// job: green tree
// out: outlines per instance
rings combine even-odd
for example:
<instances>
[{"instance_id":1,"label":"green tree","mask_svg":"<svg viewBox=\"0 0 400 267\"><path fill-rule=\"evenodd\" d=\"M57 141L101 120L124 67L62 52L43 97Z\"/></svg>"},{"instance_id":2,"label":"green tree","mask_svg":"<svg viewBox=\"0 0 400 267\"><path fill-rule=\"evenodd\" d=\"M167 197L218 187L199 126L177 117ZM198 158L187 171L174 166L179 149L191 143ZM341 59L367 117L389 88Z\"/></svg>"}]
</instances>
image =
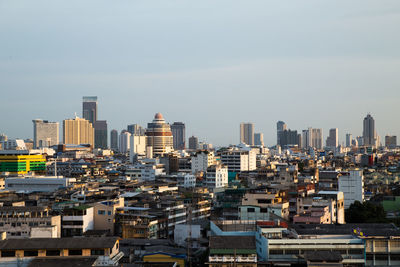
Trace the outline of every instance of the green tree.
<instances>
[{"instance_id":1,"label":"green tree","mask_svg":"<svg viewBox=\"0 0 400 267\"><path fill-rule=\"evenodd\" d=\"M355 201L345 212L345 216L346 222L351 223L382 223L387 222L386 213L382 205L375 205L368 201L363 203L358 202L360 201Z\"/></svg>"}]
</instances>

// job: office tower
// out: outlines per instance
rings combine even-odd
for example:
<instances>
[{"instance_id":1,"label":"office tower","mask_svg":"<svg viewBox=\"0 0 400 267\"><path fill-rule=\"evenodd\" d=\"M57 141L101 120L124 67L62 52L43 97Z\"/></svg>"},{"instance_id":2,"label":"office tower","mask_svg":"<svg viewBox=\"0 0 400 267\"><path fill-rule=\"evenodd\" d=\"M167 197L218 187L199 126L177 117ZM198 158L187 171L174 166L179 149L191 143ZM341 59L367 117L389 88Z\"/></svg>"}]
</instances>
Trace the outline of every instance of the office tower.
<instances>
[{"instance_id":1,"label":"office tower","mask_svg":"<svg viewBox=\"0 0 400 267\"><path fill-rule=\"evenodd\" d=\"M118 131L114 129L113 129L110 134L110 145L112 150L117 151L118 149Z\"/></svg>"},{"instance_id":2,"label":"office tower","mask_svg":"<svg viewBox=\"0 0 400 267\"><path fill-rule=\"evenodd\" d=\"M397 144L397 138L396 136L392 136L386 135L385 138L385 147L386 147L391 149L396 148Z\"/></svg>"},{"instance_id":3,"label":"office tower","mask_svg":"<svg viewBox=\"0 0 400 267\"><path fill-rule=\"evenodd\" d=\"M166 123L161 113L156 113L153 122L149 123L146 131L147 141L147 146L151 146L153 150L153 155L157 156L161 156L166 153L173 151L173 138L170 126L168 123Z\"/></svg>"},{"instance_id":4,"label":"office tower","mask_svg":"<svg viewBox=\"0 0 400 267\"><path fill-rule=\"evenodd\" d=\"M59 144L59 123L57 122L48 122L47 120L35 119L37 120L32 120L33 124L33 128L34 142L33 147L36 148L48 147Z\"/></svg>"},{"instance_id":5,"label":"office tower","mask_svg":"<svg viewBox=\"0 0 400 267\"><path fill-rule=\"evenodd\" d=\"M323 133L322 129L318 129L312 128L311 127L306 130L303 130L302 135L302 148L311 148L322 149L323 144L322 139L323 141Z\"/></svg>"},{"instance_id":6,"label":"office tower","mask_svg":"<svg viewBox=\"0 0 400 267\"><path fill-rule=\"evenodd\" d=\"M285 122L281 121L278 121L277 124L277 143L278 145L281 144L280 139L280 132L281 132L287 129L287 124L286 126Z\"/></svg>"},{"instance_id":7,"label":"office tower","mask_svg":"<svg viewBox=\"0 0 400 267\"><path fill-rule=\"evenodd\" d=\"M6 136L3 132L1 135L0 133L0 142L5 141L9 140L8 139L7 134Z\"/></svg>"},{"instance_id":8,"label":"office tower","mask_svg":"<svg viewBox=\"0 0 400 267\"><path fill-rule=\"evenodd\" d=\"M369 114L364 118L363 123L363 145L366 146L376 146L376 138L375 123L373 117Z\"/></svg>"},{"instance_id":9,"label":"office tower","mask_svg":"<svg viewBox=\"0 0 400 267\"><path fill-rule=\"evenodd\" d=\"M82 114L83 118L87 120L94 125L94 124L97 120L97 96L84 96L83 99L83 109Z\"/></svg>"},{"instance_id":10,"label":"office tower","mask_svg":"<svg viewBox=\"0 0 400 267\"><path fill-rule=\"evenodd\" d=\"M264 146L263 133L255 133L254 136L254 145L259 146Z\"/></svg>"},{"instance_id":11,"label":"office tower","mask_svg":"<svg viewBox=\"0 0 400 267\"><path fill-rule=\"evenodd\" d=\"M107 126L107 121L103 120L97 120L95 123L95 148L107 149L108 147L108 145L107 140L108 142L107 133L108 133Z\"/></svg>"},{"instance_id":12,"label":"office tower","mask_svg":"<svg viewBox=\"0 0 400 267\"><path fill-rule=\"evenodd\" d=\"M184 150L185 148L185 124L181 122L175 122L171 125L171 129L173 137L173 148L176 150Z\"/></svg>"},{"instance_id":13,"label":"office tower","mask_svg":"<svg viewBox=\"0 0 400 267\"><path fill-rule=\"evenodd\" d=\"M252 123L241 123L240 126L240 142L249 145L254 145L254 124Z\"/></svg>"},{"instance_id":14,"label":"office tower","mask_svg":"<svg viewBox=\"0 0 400 267\"><path fill-rule=\"evenodd\" d=\"M339 144L338 139L338 128L333 128L329 130L329 136L327 138L326 142L326 146L330 148L334 148L338 147Z\"/></svg>"},{"instance_id":15,"label":"office tower","mask_svg":"<svg viewBox=\"0 0 400 267\"><path fill-rule=\"evenodd\" d=\"M77 145L82 144L90 144L92 148L94 145L94 129L92 123L85 119L77 117L73 119L67 119L63 121L63 144L75 144Z\"/></svg>"},{"instance_id":16,"label":"office tower","mask_svg":"<svg viewBox=\"0 0 400 267\"><path fill-rule=\"evenodd\" d=\"M127 130L123 130L120 135L119 148L119 152L124 154L130 151L130 139L131 135Z\"/></svg>"},{"instance_id":17,"label":"office tower","mask_svg":"<svg viewBox=\"0 0 400 267\"><path fill-rule=\"evenodd\" d=\"M142 135L136 135L132 134L130 137L130 162L132 163L136 162L138 156L145 156L146 154L146 136Z\"/></svg>"},{"instance_id":18,"label":"office tower","mask_svg":"<svg viewBox=\"0 0 400 267\"><path fill-rule=\"evenodd\" d=\"M279 141L278 145L280 145L282 149L288 146L292 146L297 145L299 144L298 139L298 135L296 130L293 131L289 129L290 130L284 129L286 130L279 131L278 135L279 137Z\"/></svg>"},{"instance_id":19,"label":"office tower","mask_svg":"<svg viewBox=\"0 0 400 267\"><path fill-rule=\"evenodd\" d=\"M127 126L127 128L128 132L129 132L133 135L140 135L144 136L146 131L143 127L137 124L131 124Z\"/></svg>"},{"instance_id":20,"label":"office tower","mask_svg":"<svg viewBox=\"0 0 400 267\"><path fill-rule=\"evenodd\" d=\"M352 134L348 133L346 135L346 147L351 147L352 145Z\"/></svg>"},{"instance_id":21,"label":"office tower","mask_svg":"<svg viewBox=\"0 0 400 267\"><path fill-rule=\"evenodd\" d=\"M199 149L199 144L198 137L193 136L189 138L189 149L191 150L195 150Z\"/></svg>"}]
</instances>

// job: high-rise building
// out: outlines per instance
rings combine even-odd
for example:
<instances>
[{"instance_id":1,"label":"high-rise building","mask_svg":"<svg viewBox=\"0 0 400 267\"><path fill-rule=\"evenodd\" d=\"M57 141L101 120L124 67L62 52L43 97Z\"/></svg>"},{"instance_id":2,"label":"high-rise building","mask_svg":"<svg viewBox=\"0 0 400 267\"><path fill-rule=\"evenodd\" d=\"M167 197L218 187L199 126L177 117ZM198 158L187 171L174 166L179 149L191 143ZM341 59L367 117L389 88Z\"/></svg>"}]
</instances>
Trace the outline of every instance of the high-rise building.
<instances>
[{"instance_id":1,"label":"high-rise building","mask_svg":"<svg viewBox=\"0 0 400 267\"><path fill-rule=\"evenodd\" d=\"M0 135L0 142L5 141L9 140L8 139L7 135L3 133L1 134Z\"/></svg>"},{"instance_id":2,"label":"high-rise building","mask_svg":"<svg viewBox=\"0 0 400 267\"><path fill-rule=\"evenodd\" d=\"M386 135L385 138L385 146L388 148L392 148L390 149L396 148L397 144L397 136L392 136Z\"/></svg>"},{"instance_id":3,"label":"high-rise building","mask_svg":"<svg viewBox=\"0 0 400 267\"><path fill-rule=\"evenodd\" d=\"M346 135L346 147L351 147L352 145L352 134L348 133Z\"/></svg>"},{"instance_id":4,"label":"high-rise building","mask_svg":"<svg viewBox=\"0 0 400 267\"><path fill-rule=\"evenodd\" d=\"M263 133L255 133L254 136L254 145L259 146L264 146Z\"/></svg>"},{"instance_id":5,"label":"high-rise building","mask_svg":"<svg viewBox=\"0 0 400 267\"><path fill-rule=\"evenodd\" d=\"M127 126L127 128L128 132L129 132L133 135L139 135L144 136L146 131L143 127L137 124L131 124Z\"/></svg>"},{"instance_id":6,"label":"high-rise building","mask_svg":"<svg viewBox=\"0 0 400 267\"><path fill-rule=\"evenodd\" d=\"M282 146L280 147L283 148L290 146L299 145L298 140L298 135L296 130L293 131L289 129L290 130L284 129L286 130L279 131L278 136L279 134L279 141L278 145Z\"/></svg>"},{"instance_id":7,"label":"high-rise building","mask_svg":"<svg viewBox=\"0 0 400 267\"><path fill-rule=\"evenodd\" d=\"M112 150L117 151L119 147L118 144L118 131L114 129L113 129L110 134L110 145Z\"/></svg>"},{"instance_id":8,"label":"high-rise building","mask_svg":"<svg viewBox=\"0 0 400 267\"><path fill-rule=\"evenodd\" d=\"M364 141L362 136L358 136L356 137L357 143L358 146L363 146L364 145Z\"/></svg>"},{"instance_id":9,"label":"high-rise building","mask_svg":"<svg viewBox=\"0 0 400 267\"><path fill-rule=\"evenodd\" d=\"M97 120L95 123L95 148L107 149L108 147L108 140L107 135L108 131L107 126L107 121L103 120Z\"/></svg>"},{"instance_id":10,"label":"high-rise building","mask_svg":"<svg viewBox=\"0 0 400 267\"><path fill-rule=\"evenodd\" d=\"M285 130L287 129L287 127L286 123L282 121L278 121L277 124L277 144L279 145L281 144L280 139L280 135L281 137L280 133Z\"/></svg>"},{"instance_id":11,"label":"high-rise building","mask_svg":"<svg viewBox=\"0 0 400 267\"><path fill-rule=\"evenodd\" d=\"M36 120L32 120L33 124L34 145L32 146L35 148L49 147L55 145L59 144L59 123L57 122L48 122L47 120L35 119Z\"/></svg>"},{"instance_id":12,"label":"high-rise building","mask_svg":"<svg viewBox=\"0 0 400 267\"><path fill-rule=\"evenodd\" d=\"M94 124L97 120L97 96L84 96L83 99L83 106L82 114L83 118L87 120L94 125Z\"/></svg>"},{"instance_id":13,"label":"high-rise building","mask_svg":"<svg viewBox=\"0 0 400 267\"><path fill-rule=\"evenodd\" d=\"M142 135L136 135L132 134L130 137L130 162L133 163L136 161L138 156L145 156L146 154L146 136Z\"/></svg>"},{"instance_id":14,"label":"high-rise building","mask_svg":"<svg viewBox=\"0 0 400 267\"><path fill-rule=\"evenodd\" d=\"M333 128L329 130L329 136L327 138L326 142L326 146L330 148L335 148L339 146L338 137L338 128Z\"/></svg>"},{"instance_id":15,"label":"high-rise building","mask_svg":"<svg viewBox=\"0 0 400 267\"><path fill-rule=\"evenodd\" d=\"M199 149L199 144L198 137L193 136L189 138L189 149L191 150L195 150Z\"/></svg>"},{"instance_id":16,"label":"high-rise building","mask_svg":"<svg viewBox=\"0 0 400 267\"><path fill-rule=\"evenodd\" d=\"M252 123L241 123L240 126L240 142L249 145L254 145L254 124Z\"/></svg>"},{"instance_id":17,"label":"high-rise building","mask_svg":"<svg viewBox=\"0 0 400 267\"><path fill-rule=\"evenodd\" d=\"M373 118L370 114L367 114L363 121L363 145L366 146L376 146L376 139L375 122Z\"/></svg>"},{"instance_id":18,"label":"high-rise building","mask_svg":"<svg viewBox=\"0 0 400 267\"><path fill-rule=\"evenodd\" d=\"M124 154L129 152L130 150L130 139L131 135L127 130L123 130L120 135L119 150L119 152Z\"/></svg>"},{"instance_id":19,"label":"high-rise building","mask_svg":"<svg viewBox=\"0 0 400 267\"><path fill-rule=\"evenodd\" d=\"M75 144L77 145L82 144L90 144L92 148L94 145L94 129L92 123L85 119L77 117L73 119L68 119L63 121L63 144Z\"/></svg>"},{"instance_id":20,"label":"high-rise building","mask_svg":"<svg viewBox=\"0 0 400 267\"><path fill-rule=\"evenodd\" d=\"M170 126L168 123L166 123L161 113L157 113L154 118L153 122L149 123L146 131L147 141L147 146L151 146L153 151L153 155L157 156L161 156L166 153L173 151L173 138Z\"/></svg>"},{"instance_id":21,"label":"high-rise building","mask_svg":"<svg viewBox=\"0 0 400 267\"><path fill-rule=\"evenodd\" d=\"M184 150L185 148L185 139L186 141L185 132L185 124L181 122L175 122L171 125L171 129L173 137L173 148L176 150Z\"/></svg>"},{"instance_id":22,"label":"high-rise building","mask_svg":"<svg viewBox=\"0 0 400 267\"><path fill-rule=\"evenodd\" d=\"M302 135L302 147L305 148L310 148L322 149L323 143L323 133L322 129L308 128L307 130L303 130Z\"/></svg>"}]
</instances>

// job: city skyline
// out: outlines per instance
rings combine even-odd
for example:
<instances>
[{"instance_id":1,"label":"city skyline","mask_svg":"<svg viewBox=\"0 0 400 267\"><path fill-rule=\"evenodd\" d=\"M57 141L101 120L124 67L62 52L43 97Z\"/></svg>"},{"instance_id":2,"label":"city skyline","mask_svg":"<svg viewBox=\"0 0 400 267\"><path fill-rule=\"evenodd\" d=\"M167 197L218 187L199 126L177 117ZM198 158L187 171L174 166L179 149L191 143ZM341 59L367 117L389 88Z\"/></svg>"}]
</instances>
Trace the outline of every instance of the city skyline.
<instances>
[{"instance_id":1,"label":"city skyline","mask_svg":"<svg viewBox=\"0 0 400 267\"><path fill-rule=\"evenodd\" d=\"M0 33L6 41L0 43L0 76L3 99L0 114L12 114L12 120L6 115L0 119L0 131L12 137L32 138L31 120L38 118L59 122L81 111L81 97L85 95L97 95L100 107L98 117L108 122L108 129L124 129L127 124L135 123L145 126L156 112L162 112L169 122L181 121L186 124L187 136L194 135L216 145L236 144L239 140L238 125L243 121L253 121L258 132L263 133L266 146L276 144L275 123L283 119L292 130L300 131L309 127L323 128L325 133L331 128L339 128L341 144L345 139L345 133L352 133L353 137L362 135L362 118L369 112L375 117L377 133L383 138L387 134L400 136L400 128L387 119L400 111L396 101L400 98L398 69L400 65L399 38L395 25L400 21L400 3L396 1L385 1L385 5L372 1L315 1L292 3L265 1L255 1L250 5L245 1L226 2L204 1L197 3L136 2L111 3L95 1L60 3L40 0L41 5L30 1L8 1L3 3L0 12Z\"/></svg>"}]
</instances>

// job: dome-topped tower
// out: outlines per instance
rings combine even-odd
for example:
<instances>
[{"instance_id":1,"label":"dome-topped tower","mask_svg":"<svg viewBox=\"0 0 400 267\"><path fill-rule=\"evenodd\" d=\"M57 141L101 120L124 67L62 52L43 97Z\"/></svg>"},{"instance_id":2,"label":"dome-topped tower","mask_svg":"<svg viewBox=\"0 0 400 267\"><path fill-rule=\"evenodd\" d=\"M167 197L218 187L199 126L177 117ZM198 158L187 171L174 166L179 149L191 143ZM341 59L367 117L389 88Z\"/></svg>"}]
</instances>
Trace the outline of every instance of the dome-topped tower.
<instances>
[{"instance_id":1,"label":"dome-topped tower","mask_svg":"<svg viewBox=\"0 0 400 267\"><path fill-rule=\"evenodd\" d=\"M169 124L165 122L163 115L160 113L156 113L153 122L148 124L146 132L147 140L147 146L152 146L153 154L157 156L158 155L160 156L166 153L173 151L173 137L170 126Z\"/></svg>"},{"instance_id":2,"label":"dome-topped tower","mask_svg":"<svg viewBox=\"0 0 400 267\"><path fill-rule=\"evenodd\" d=\"M155 120L164 120L163 115L160 113L156 113L154 119Z\"/></svg>"}]
</instances>

